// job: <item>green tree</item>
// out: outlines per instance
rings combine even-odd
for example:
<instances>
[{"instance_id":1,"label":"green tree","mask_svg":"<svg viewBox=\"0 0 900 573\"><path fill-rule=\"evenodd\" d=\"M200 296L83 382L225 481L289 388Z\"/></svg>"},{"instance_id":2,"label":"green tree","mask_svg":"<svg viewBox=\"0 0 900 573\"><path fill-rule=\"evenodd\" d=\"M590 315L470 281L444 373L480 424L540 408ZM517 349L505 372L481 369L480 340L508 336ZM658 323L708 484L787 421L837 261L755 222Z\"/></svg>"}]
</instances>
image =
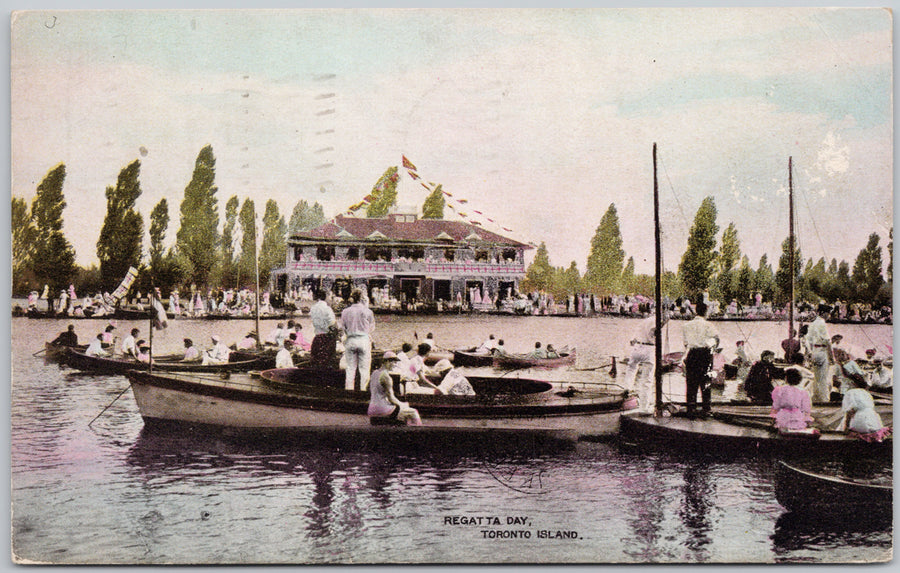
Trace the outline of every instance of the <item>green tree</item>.
<instances>
[{"instance_id":1,"label":"green tree","mask_svg":"<svg viewBox=\"0 0 900 573\"><path fill-rule=\"evenodd\" d=\"M397 186L399 181L398 166L392 166L384 173L373 188L371 194L372 199L367 208L367 218L378 218L385 217L391 208L396 204L397 194Z\"/></svg>"},{"instance_id":2,"label":"green tree","mask_svg":"<svg viewBox=\"0 0 900 573\"><path fill-rule=\"evenodd\" d=\"M803 300L811 302L818 302L819 299L823 298L827 289L828 276L825 259L822 257L814 265L811 258L809 260L803 276L804 292Z\"/></svg>"},{"instance_id":3,"label":"green tree","mask_svg":"<svg viewBox=\"0 0 900 573\"><path fill-rule=\"evenodd\" d=\"M156 274L160 268L165 254L165 249L164 242L170 218L168 206L166 198L162 198L157 204L151 212L149 233L150 237L150 246L149 251L151 271Z\"/></svg>"},{"instance_id":4,"label":"green tree","mask_svg":"<svg viewBox=\"0 0 900 573\"><path fill-rule=\"evenodd\" d=\"M212 148L209 144L200 151L196 160L192 178L186 187L180 209L181 218L180 227L176 235L176 246L187 280L198 285L206 285L217 258L216 248L219 240L218 231L218 216L215 179L215 159Z\"/></svg>"},{"instance_id":5,"label":"green tree","mask_svg":"<svg viewBox=\"0 0 900 573\"><path fill-rule=\"evenodd\" d=\"M115 187L108 186L105 193L107 200L107 211L97 244L97 255L100 262L101 281L104 289L112 291L125 275L130 267L139 268L142 254L143 218L135 209L135 203L141 192L139 179L140 171L140 160L135 160L120 171Z\"/></svg>"},{"instance_id":6,"label":"green tree","mask_svg":"<svg viewBox=\"0 0 900 573\"><path fill-rule=\"evenodd\" d=\"M755 274L753 270L750 266L748 257L745 255L742 259L740 268L737 273L737 278L735 282L735 288L732 298L744 302L749 300L754 283L755 278ZM723 299L727 304L732 299Z\"/></svg>"},{"instance_id":7,"label":"green tree","mask_svg":"<svg viewBox=\"0 0 900 573\"><path fill-rule=\"evenodd\" d=\"M317 202L311 206L306 201L302 199L294 206L288 228L291 235L319 227L327 221L324 214L322 206Z\"/></svg>"},{"instance_id":8,"label":"green tree","mask_svg":"<svg viewBox=\"0 0 900 573\"><path fill-rule=\"evenodd\" d=\"M566 296L580 292L581 288L581 275L578 269L575 261L571 261L570 266L562 272L560 295Z\"/></svg>"},{"instance_id":9,"label":"green tree","mask_svg":"<svg viewBox=\"0 0 900 573\"><path fill-rule=\"evenodd\" d=\"M782 242L782 252L779 262L778 269L775 274L775 282L776 290L774 300L777 306L784 305L790 300L792 287L792 280L795 287L799 286L803 261L799 245L794 240L793 269L790 268L790 236Z\"/></svg>"},{"instance_id":10,"label":"green tree","mask_svg":"<svg viewBox=\"0 0 900 573\"><path fill-rule=\"evenodd\" d=\"M238 266L238 285L241 280L253 282L256 265L256 220L255 205L253 199L245 199L241 208L239 215L239 220L242 232L241 251Z\"/></svg>"},{"instance_id":11,"label":"green tree","mask_svg":"<svg viewBox=\"0 0 900 573\"><path fill-rule=\"evenodd\" d=\"M760 259L756 273L753 287L754 293L759 293L764 301L773 301L775 293L775 276L771 264L769 264L767 255L763 254Z\"/></svg>"},{"instance_id":12,"label":"green tree","mask_svg":"<svg viewBox=\"0 0 900 573\"><path fill-rule=\"evenodd\" d=\"M741 259L740 240L735 226L732 221L722 233L720 250L717 262L719 272L716 282L719 300L729 301L735 297L737 270L737 266Z\"/></svg>"},{"instance_id":13,"label":"green tree","mask_svg":"<svg viewBox=\"0 0 900 573\"><path fill-rule=\"evenodd\" d=\"M852 281L857 301L872 304L884 282L882 272L882 252L879 244L880 236L876 233L872 233L869 237L866 247L860 251L853 266Z\"/></svg>"},{"instance_id":14,"label":"green tree","mask_svg":"<svg viewBox=\"0 0 900 573\"><path fill-rule=\"evenodd\" d=\"M523 284L523 288L528 291L549 290L553 276L553 268L550 264L547 248L544 242L542 242L536 252L534 259L526 271L526 275Z\"/></svg>"},{"instance_id":15,"label":"green tree","mask_svg":"<svg viewBox=\"0 0 900 573\"><path fill-rule=\"evenodd\" d=\"M228 199L225 208L225 218L223 228L221 244L222 259L221 262L221 271L223 283L229 285L236 284L236 270L235 253L236 239L235 235L238 213L238 209L240 204L237 196L233 196Z\"/></svg>"},{"instance_id":16,"label":"green tree","mask_svg":"<svg viewBox=\"0 0 900 573\"><path fill-rule=\"evenodd\" d=\"M51 297L57 291L68 286L76 275L75 251L62 232L63 222L62 213L66 205L62 189L66 174L65 164L60 164L49 171L38 187L36 196L32 203L31 212L35 227L33 262L33 270L37 280L51 287Z\"/></svg>"},{"instance_id":17,"label":"green tree","mask_svg":"<svg viewBox=\"0 0 900 573\"><path fill-rule=\"evenodd\" d=\"M286 243L287 227L284 217L280 216L277 204L274 200L269 199L266 204L263 219L263 237L259 257L259 280L261 285L265 285L269 278L271 271L284 265L286 260Z\"/></svg>"},{"instance_id":18,"label":"green tree","mask_svg":"<svg viewBox=\"0 0 900 573\"><path fill-rule=\"evenodd\" d=\"M443 194L442 185L438 184L430 195L425 200L422 207L423 215L423 219L443 219L444 217L445 200Z\"/></svg>"},{"instance_id":19,"label":"green tree","mask_svg":"<svg viewBox=\"0 0 900 573\"><path fill-rule=\"evenodd\" d=\"M634 258L630 256L627 261L622 273L621 284L622 289L626 292L634 292L634 287L635 275L634 271L635 267Z\"/></svg>"},{"instance_id":20,"label":"green tree","mask_svg":"<svg viewBox=\"0 0 900 573\"><path fill-rule=\"evenodd\" d=\"M716 260L718 255L715 250L718 227L716 223L717 212L713 197L706 197L702 202L695 216L694 222L689 232L687 249L682 258L679 271L685 295L695 301L704 290L709 288L713 271L713 264Z\"/></svg>"},{"instance_id":21,"label":"green tree","mask_svg":"<svg viewBox=\"0 0 900 573\"><path fill-rule=\"evenodd\" d=\"M601 294L615 293L619 290L625 254L619 225L619 221L615 204L610 204L599 224L591 241L591 247L587 262L584 282L587 288L596 293Z\"/></svg>"},{"instance_id":22,"label":"green tree","mask_svg":"<svg viewBox=\"0 0 900 573\"><path fill-rule=\"evenodd\" d=\"M13 197L11 204L11 253L13 293L19 293L28 289L28 277L31 273L31 268L36 245L35 240L36 230L26 201L21 198ZM31 285L36 289L38 285Z\"/></svg>"}]
</instances>

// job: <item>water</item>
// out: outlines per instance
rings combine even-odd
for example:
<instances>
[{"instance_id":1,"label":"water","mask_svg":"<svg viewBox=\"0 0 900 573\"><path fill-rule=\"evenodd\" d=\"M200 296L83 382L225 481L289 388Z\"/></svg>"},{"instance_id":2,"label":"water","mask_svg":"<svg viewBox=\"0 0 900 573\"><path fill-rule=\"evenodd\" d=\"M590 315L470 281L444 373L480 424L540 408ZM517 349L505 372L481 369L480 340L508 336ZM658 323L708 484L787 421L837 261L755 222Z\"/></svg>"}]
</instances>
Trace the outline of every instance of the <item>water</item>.
<instances>
[{"instance_id":1,"label":"water","mask_svg":"<svg viewBox=\"0 0 900 573\"><path fill-rule=\"evenodd\" d=\"M881 523L814 523L785 511L775 500L771 461L690 458L674 453L642 454L619 450L614 443L580 443L567 448L502 450L483 444L461 451L410 452L295 443L289 440L250 441L240 436L202 435L146 430L128 390L89 426L93 419L128 386L125 377L81 375L31 355L66 326L63 321L12 319L13 382L11 418L12 546L19 560L68 564L446 563L567 562L637 563L708 562L853 562L890 559L892 552L892 526ZM375 344L384 348L432 331L440 347L470 347L494 332L512 350L525 350L538 341L578 346L578 369L590 369L624 355L636 321L620 319L429 317L425 319L379 316ZM185 335L201 343L213 332L232 342L253 328L253 321L175 321L154 339L157 352L176 351ZM717 324L727 350L737 337L748 338L757 349L776 348L787 327L774 323ZM832 326L861 347L891 344L892 329L885 326ZM543 372L547 378L610 381L605 370ZM86 319L74 323L82 341L94 336L106 323ZM136 325L147 335L145 324L118 322L119 334ZM674 350L681 341L677 322L669 335ZM276 324L266 320L261 327L264 337Z\"/></svg>"}]
</instances>

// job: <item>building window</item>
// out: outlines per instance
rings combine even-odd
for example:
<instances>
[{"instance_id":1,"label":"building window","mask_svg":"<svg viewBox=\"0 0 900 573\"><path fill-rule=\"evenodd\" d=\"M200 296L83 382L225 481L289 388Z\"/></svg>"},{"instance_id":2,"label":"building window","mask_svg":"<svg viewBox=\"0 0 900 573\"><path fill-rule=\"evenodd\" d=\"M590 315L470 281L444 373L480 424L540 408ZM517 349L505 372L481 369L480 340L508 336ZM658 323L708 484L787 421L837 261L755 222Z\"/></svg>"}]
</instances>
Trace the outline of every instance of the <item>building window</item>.
<instances>
[{"instance_id":1,"label":"building window","mask_svg":"<svg viewBox=\"0 0 900 573\"><path fill-rule=\"evenodd\" d=\"M330 261L334 259L335 254L335 250L333 246L321 245L317 247L316 255L318 261Z\"/></svg>"},{"instance_id":2,"label":"building window","mask_svg":"<svg viewBox=\"0 0 900 573\"><path fill-rule=\"evenodd\" d=\"M420 261L424 259L424 248L399 248L397 251L397 256L402 259L406 259L410 261Z\"/></svg>"},{"instance_id":3,"label":"building window","mask_svg":"<svg viewBox=\"0 0 900 573\"><path fill-rule=\"evenodd\" d=\"M444 258L448 261L454 261L455 259L455 250L453 249L445 249L444 252Z\"/></svg>"},{"instance_id":4,"label":"building window","mask_svg":"<svg viewBox=\"0 0 900 573\"><path fill-rule=\"evenodd\" d=\"M515 262L517 259L517 253L516 249L503 249L503 257L504 261L509 262Z\"/></svg>"},{"instance_id":5,"label":"building window","mask_svg":"<svg viewBox=\"0 0 900 573\"><path fill-rule=\"evenodd\" d=\"M475 262L488 262L490 257L490 251L486 250L475 250Z\"/></svg>"},{"instance_id":6,"label":"building window","mask_svg":"<svg viewBox=\"0 0 900 573\"><path fill-rule=\"evenodd\" d=\"M347 260L352 260L354 261L359 259L359 250L357 246L347 248Z\"/></svg>"},{"instance_id":7,"label":"building window","mask_svg":"<svg viewBox=\"0 0 900 573\"><path fill-rule=\"evenodd\" d=\"M293 249L293 260L298 261L302 260L303 256L303 247L299 246L295 246Z\"/></svg>"},{"instance_id":8,"label":"building window","mask_svg":"<svg viewBox=\"0 0 900 573\"><path fill-rule=\"evenodd\" d=\"M366 247L364 253L364 258L368 261L377 261L381 260L386 261L391 261L391 249L382 247Z\"/></svg>"}]
</instances>

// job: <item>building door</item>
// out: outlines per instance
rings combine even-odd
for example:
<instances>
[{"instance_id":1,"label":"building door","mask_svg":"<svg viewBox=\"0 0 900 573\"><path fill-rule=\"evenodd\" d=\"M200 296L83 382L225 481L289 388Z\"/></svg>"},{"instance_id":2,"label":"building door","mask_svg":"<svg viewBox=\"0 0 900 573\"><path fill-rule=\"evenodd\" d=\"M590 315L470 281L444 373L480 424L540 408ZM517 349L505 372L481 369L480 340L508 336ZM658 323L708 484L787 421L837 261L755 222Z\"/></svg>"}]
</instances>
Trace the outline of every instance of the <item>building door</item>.
<instances>
[{"instance_id":1,"label":"building door","mask_svg":"<svg viewBox=\"0 0 900 573\"><path fill-rule=\"evenodd\" d=\"M421 278L410 279L405 278L401 280L401 293L405 302L413 302L418 300L421 287Z\"/></svg>"},{"instance_id":2,"label":"building door","mask_svg":"<svg viewBox=\"0 0 900 573\"><path fill-rule=\"evenodd\" d=\"M442 300L449 301L451 300L451 280L434 280L434 301Z\"/></svg>"},{"instance_id":3,"label":"building door","mask_svg":"<svg viewBox=\"0 0 900 573\"><path fill-rule=\"evenodd\" d=\"M511 296L515 289L515 281L499 281L499 289L498 298L501 300Z\"/></svg>"}]
</instances>

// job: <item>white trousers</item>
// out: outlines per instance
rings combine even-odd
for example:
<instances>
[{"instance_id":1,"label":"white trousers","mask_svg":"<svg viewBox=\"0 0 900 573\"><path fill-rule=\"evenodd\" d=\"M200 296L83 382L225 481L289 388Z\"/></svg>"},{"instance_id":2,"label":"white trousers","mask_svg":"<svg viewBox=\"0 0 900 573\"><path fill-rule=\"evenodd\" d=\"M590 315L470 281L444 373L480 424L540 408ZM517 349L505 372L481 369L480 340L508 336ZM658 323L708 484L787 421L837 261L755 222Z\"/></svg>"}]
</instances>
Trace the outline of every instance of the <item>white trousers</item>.
<instances>
[{"instance_id":1,"label":"white trousers","mask_svg":"<svg viewBox=\"0 0 900 573\"><path fill-rule=\"evenodd\" d=\"M371 342L368 335L355 335L347 337L345 344L344 356L346 361L345 380L345 389L350 390L354 389L355 384L356 372L360 372L360 390L365 391L368 387L370 377L371 357Z\"/></svg>"}]
</instances>

